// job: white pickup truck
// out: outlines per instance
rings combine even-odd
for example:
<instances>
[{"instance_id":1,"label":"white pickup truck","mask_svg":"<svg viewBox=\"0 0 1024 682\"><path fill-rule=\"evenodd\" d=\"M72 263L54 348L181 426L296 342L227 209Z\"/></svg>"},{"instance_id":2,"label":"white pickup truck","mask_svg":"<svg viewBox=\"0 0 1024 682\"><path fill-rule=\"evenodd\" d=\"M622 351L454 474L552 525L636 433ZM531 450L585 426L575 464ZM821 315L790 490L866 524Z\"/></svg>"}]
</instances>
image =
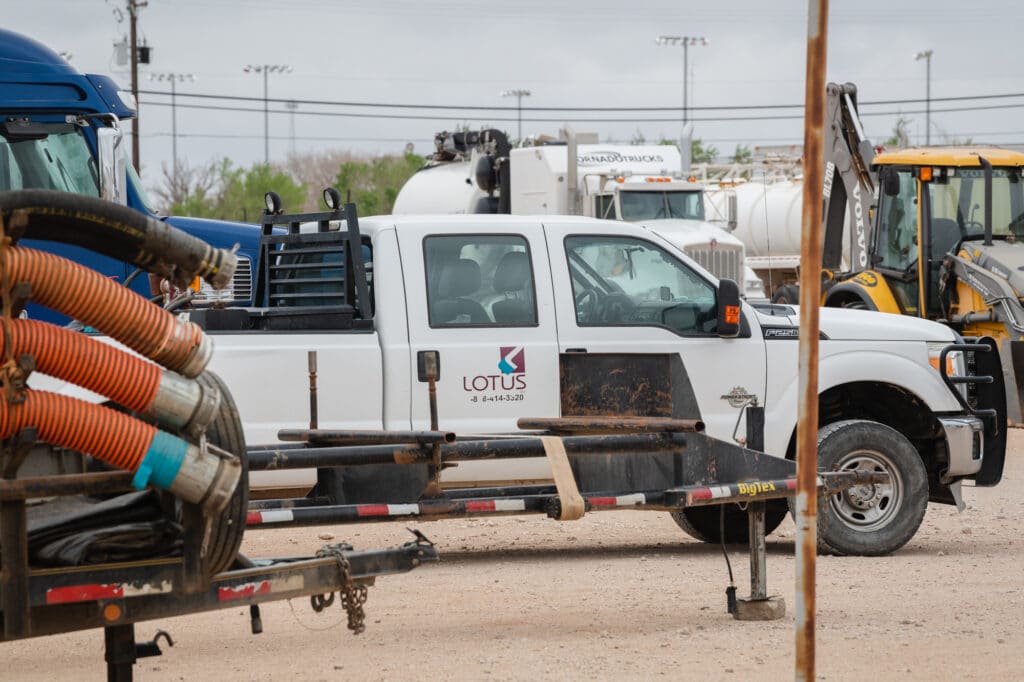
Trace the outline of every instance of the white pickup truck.
<instances>
[{"instance_id":1,"label":"white pickup truck","mask_svg":"<svg viewBox=\"0 0 1024 682\"><path fill-rule=\"evenodd\" d=\"M216 348L211 366L231 386L250 444L277 442L277 431L309 426L308 351L318 352L318 427L322 429L429 429L428 394L420 366L423 353L436 350L441 364L437 392L441 427L463 435L514 432L518 417L626 414L701 419L712 437L731 441L744 432L744 409L753 404L765 408L765 452L793 458L798 396L797 310L780 306L759 309L739 300L735 283L717 280L658 233L621 222L554 216L373 216L347 228L297 234L261 266L257 282L264 308L195 311L191 317L213 336ZM837 309L821 310L819 455L821 468L887 471L891 482L853 487L820 505L820 537L824 549L840 553L885 553L904 545L920 526L928 500L961 505L961 480L994 486L1001 474L1006 444L1001 422L975 415L983 408L997 406L1001 392L970 381L954 385L941 375L1000 374L997 353L943 350L961 340L945 326L908 317ZM377 502L415 502L425 482L415 466L404 479L371 480L384 474L373 466L335 469L326 484L337 502L358 503L361 490L373 490ZM546 459L466 462L443 472L442 483L461 486L524 484L551 478ZM703 540L719 539L718 511L693 507L674 514L682 529ZM313 470L254 473L252 487L309 488L317 481ZM362 247L360 257L339 258L339 233ZM745 535L746 514L736 514L726 531L726 539ZM768 532L784 519L785 503L769 511ZM392 499L379 500L382 486Z\"/></svg>"}]
</instances>

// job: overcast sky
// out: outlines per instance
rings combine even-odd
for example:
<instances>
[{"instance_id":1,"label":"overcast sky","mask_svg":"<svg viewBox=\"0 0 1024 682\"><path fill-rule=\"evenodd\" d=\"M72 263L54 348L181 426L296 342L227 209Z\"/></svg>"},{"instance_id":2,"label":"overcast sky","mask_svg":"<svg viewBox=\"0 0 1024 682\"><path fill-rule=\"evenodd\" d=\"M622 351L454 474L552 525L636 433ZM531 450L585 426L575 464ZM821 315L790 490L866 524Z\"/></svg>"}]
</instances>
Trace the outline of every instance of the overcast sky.
<instances>
[{"instance_id":1,"label":"overcast sky","mask_svg":"<svg viewBox=\"0 0 1024 682\"><path fill-rule=\"evenodd\" d=\"M500 91L520 87L533 93L523 100L523 134L556 133L563 121L607 139L678 137L682 98L683 48L656 46L660 34L705 36L710 45L690 48L690 107L799 103L803 101L807 2L800 0L671 1L667 0L344 0L151 0L140 14L140 34L154 51L143 73L192 73L197 80L178 85L178 92L263 97L263 77L242 72L245 64L289 64L292 73L270 76L269 97L299 100L512 107L502 111L393 110L346 108L300 103L294 114L294 144L298 152L342 147L369 154L398 153L410 142L421 155L431 152L434 132L462 125L501 127L516 135L515 99L501 99ZM932 97L1024 93L1024 57L1016 53L1024 20L1024 2L926 0L832 0L827 78L857 83L862 101L924 98L926 62L913 59L916 52L932 48ZM128 70L115 64L113 44L129 31L123 0L35 0L4 3L4 25L71 55L72 62L80 71L111 74L127 88ZM225 156L244 166L263 159L263 102L229 102L178 98L177 123L179 157L194 165ZM1024 143L1024 97L932 104L932 144L955 138L998 143ZM738 145L798 144L802 138L802 111L703 111L695 109L690 119L729 116L792 116L783 120L714 122L695 120L695 133L727 155ZM142 95L142 171L148 185L157 181L160 164L171 159L171 117L168 96ZM864 106L861 113L891 112L864 118L868 136L877 141L890 135L898 109L911 119L912 142L924 141L924 104ZM285 158L292 144L289 114L270 113L270 160ZM677 107L673 112L530 112L529 107L631 107ZM184 107L185 103L253 108L258 112L216 111ZM142 78L139 89L169 91L168 84ZM441 118L437 120L383 118L405 113ZM587 118L627 118L619 122L587 122ZM339 112L360 113L362 117L314 115ZM975 108L965 112L941 112L951 108Z\"/></svg>"}]
</instances>

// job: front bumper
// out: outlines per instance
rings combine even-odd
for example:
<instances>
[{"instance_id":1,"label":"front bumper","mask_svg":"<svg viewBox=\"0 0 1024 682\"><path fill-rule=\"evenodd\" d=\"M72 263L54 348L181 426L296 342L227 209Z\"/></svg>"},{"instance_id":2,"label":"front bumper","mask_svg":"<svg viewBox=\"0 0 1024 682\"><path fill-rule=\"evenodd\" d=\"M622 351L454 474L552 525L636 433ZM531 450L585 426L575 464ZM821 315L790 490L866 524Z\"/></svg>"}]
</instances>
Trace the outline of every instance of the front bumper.
<instances>
[{"instance_id":1,"label":"front bumper","mask_svg":"<svg viewBox=\"0 0 1024 682\"><path fill-rule=\"evenodd\" d=\"M940 417L939 421L944 431L949 463L941 478L944 483L949 483L956 479L973 475L981 470L984 459L985 425L981 418L970 416L957 416L955 417Z\"/></svg>"}]
</instances>

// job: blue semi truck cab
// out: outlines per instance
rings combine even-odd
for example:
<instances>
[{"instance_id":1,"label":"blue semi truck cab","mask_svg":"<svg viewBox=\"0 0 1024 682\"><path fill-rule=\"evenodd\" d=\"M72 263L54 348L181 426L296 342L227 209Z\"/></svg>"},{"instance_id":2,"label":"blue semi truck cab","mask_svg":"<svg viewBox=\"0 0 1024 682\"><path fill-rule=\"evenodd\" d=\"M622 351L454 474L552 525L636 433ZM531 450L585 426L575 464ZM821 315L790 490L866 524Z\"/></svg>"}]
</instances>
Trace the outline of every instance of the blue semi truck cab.
<instances>
[{"instance_id":1,"label":"blue semi truck cab","mask_svg":"<svg viewBox=\"0 0 1024 682\"><path fill-rule=\"evenodd\" d=\"M107 76L80 73L54 51L32 38L0 28L0 191L40 188L97 196L120 203L164 221L220 248L238 247L239 263L232 287L216 293L205 284L197 297L200 302L219 300L229 304L248 305L252 295L252 273L259 246L259 229L254 225L193 218L156 216L130 158L121 123L137 116L135 98ZM61 255L124 283L135 268L127 264L78 247L50 242L23 240L20 244ZM67 321L42 307L29 305L28 316L59 323ZM147 277L136 277L129 286L149 298L151 289Z\"/></svg>"}]
</instances>

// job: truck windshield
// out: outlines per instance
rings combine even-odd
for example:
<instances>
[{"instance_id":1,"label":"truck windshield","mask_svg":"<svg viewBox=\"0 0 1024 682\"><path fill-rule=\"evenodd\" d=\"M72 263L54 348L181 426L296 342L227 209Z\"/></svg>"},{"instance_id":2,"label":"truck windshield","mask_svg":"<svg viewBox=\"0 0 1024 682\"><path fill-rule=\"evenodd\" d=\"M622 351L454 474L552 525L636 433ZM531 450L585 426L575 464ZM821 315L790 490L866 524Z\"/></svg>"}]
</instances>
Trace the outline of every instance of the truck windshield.
<instances>
[{"instance_id":1,"label":"truck windshield","mask_svg":"<svg viewBox=\"0 0 1024 682\"><path fill-rule=\"evenodd\" d=\"M79 128L70 124L47 126L47 134L43 136L36 134L30 136L0 135L0 191L27 189L49 189L100 197L98 174L95 161L87 141Z\"/></svg>"},{"instance_id":2,"label":"truck windshield","mask_svg":"<svg viewBox=\"0 0 1024 682\"><path fill-rule=\"evenodd\" d=\"M982 237L984 233L985 209L984 173L981 168L958 168L948 168L948 181L937 181L927 184L931 202L931 211L933 240L949 242L953 239ZM993 168L992 177L992 236L1011 236L1024 239L1024 185L1019 168ZM945 237L941 233L944 226L948 226ZM952 248L951 243L944 248Z\"/></svg>"},{"instance_id":3,"label":"truck windshield","mask_svg":"<svg viewBox=\"0 0 1024 682\"><path fill-rule=\"evenodd\" d=\"M698 191L621 191L619 195L622 219L628 221L637 221L663 219L682 219L701 220L705 219L702 193Z\"/></svg>"}]
</instances>

